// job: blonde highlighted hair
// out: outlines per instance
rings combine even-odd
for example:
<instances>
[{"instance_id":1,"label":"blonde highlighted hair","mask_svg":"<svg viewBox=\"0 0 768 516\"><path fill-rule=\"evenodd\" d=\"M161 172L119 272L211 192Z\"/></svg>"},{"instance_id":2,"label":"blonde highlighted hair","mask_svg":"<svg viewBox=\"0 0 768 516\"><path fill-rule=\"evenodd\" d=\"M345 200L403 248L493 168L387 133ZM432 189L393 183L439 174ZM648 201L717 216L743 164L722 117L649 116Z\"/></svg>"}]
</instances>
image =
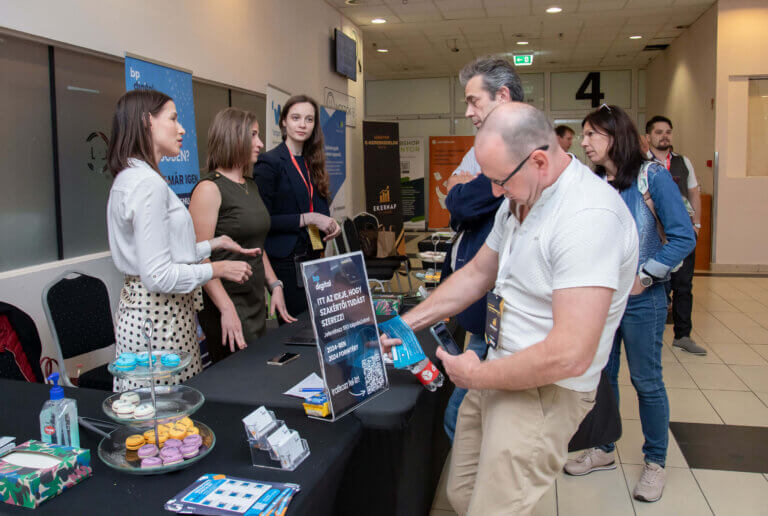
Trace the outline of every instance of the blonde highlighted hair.
<instances>
[{"instance_id":1,"label":"blonde highlighted hair","mask_svg":"<svg viewBox=\"0 0 768 516\"><path fill-rule=\"evenodd\" d=\"M208 148L207 169L210 174L218 168L225 169L241 168L244 175L250 177L252 173L252 144L251 129L257 119L254 113L235 108L227 108L218 112L215 116L208 132Z\"/></svg>"}]
</instances>

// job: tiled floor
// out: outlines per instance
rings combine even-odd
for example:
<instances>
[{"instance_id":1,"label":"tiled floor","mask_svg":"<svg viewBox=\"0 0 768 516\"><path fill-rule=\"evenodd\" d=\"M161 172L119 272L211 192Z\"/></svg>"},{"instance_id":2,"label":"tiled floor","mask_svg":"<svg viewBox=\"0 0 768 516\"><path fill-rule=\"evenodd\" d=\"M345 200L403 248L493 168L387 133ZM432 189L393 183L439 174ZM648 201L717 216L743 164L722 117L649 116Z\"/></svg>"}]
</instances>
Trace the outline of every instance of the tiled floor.
<instances>
[{"instance_id":1,"label":"tiled floor","mask_svg":"<svg viewBox=\"0 0 768 516\"><path fill-rule=\"evenodd\" d=\"M768 278L711 277L697 276L694 281L693 339L710 350L707 357L697 357L672 348L672 326L667 326L664 338L665 346L662 359L673 421L768 427ZM625 361L619 375L624 433L617 445L620 467L612 471L597 472L585 477L569 477L561 474L555 485L541 501L535 512L536 516L569 515L704 515L731 516L768 515L768 475L714 470L690 469L671 432L667 464L668 479L663 499L651 504L634 501L630 494L641 472L643 441L635 395ZM449 516L454 514L445 496L444 477L436 494L431 515Z\"/></svg>"}]
</instances>

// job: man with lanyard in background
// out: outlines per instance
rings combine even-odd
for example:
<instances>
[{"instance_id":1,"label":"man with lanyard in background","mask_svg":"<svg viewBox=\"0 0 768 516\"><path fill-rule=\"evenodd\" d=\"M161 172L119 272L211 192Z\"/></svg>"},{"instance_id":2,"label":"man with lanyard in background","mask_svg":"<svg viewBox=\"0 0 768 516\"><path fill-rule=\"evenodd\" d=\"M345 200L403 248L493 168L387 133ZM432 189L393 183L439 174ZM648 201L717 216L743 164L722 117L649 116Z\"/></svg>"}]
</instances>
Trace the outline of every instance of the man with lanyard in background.
<instances>
[{"instance_id":1,"label":"man with lanyard in background","mask_svg":"<svg viewBox=\"0 0 768 516\"><path fill-rule=\"evenodd\" d=\"M481 172L473 147L467 152L459 166L447 181L448 195L446 199L446 207L451 214L451 228L457 232L457 237L447 254L441 274L442 281L469 262L481 248L493 226L495 214L504 197L494 195L491 182ZM522 101L524 97L523 88L512 64L506 59L495 56L477 58L465 66L459 74L460 83L465 87L465 98L467 105L465 116L471 120L477 130L486 117L497 105L513 101ZM487 347L485 339L486 301L484 297L457 315L458 321L470 335L467 350L473 350L481 360L486 357ZM444 419L444 429L452 442L459 408L467 390L456 386L447 406Z\"/></svg>"},{"instance_id":2,"label":"man with lanyard in background","mask_svg":"<svg viewBox=\"0 0 768 516\"><path fill-rule=\"evenodd\" d=\"M656 115L646 123L646 136L650 149L647 156L665 167L671 174L679 189L690 214L697 238L701 227L700 219L701 207L700 189L690 160L685 156L672 152L672 123L668 118ZM695 249L685 259L680 269L672 273L668 287L672 296L672 313L674 332L673 346L677 347L693 354L703 356L707 354L707 350L691 339L692 323L692 285L695 261Z\"/></svg>"}]
</instances>

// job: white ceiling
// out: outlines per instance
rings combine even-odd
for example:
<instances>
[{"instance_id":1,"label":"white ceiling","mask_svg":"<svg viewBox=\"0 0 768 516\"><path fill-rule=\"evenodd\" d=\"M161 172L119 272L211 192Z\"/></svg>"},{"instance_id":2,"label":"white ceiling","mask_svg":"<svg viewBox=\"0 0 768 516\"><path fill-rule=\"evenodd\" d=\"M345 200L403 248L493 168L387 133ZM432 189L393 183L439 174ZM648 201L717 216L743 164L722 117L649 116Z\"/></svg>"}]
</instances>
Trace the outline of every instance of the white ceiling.
<instances>
[{"instance_id":1,"label":"white ceiling","mask_svg":"<svg viewBox=\"0 0 768 516\"><path fill-rule=\"evenodd\" d=\"M344 0L326 0L363 29L365 74L367 79L425 77L455 74L465 63L478 56L495 53L535 52L534 65L519 71L629 66L645 66L659 51L643 51L644 45L670 43L710 7L714 4L714 0L358 0L358 5L347 5ZM564 10L558 14L547 14L544 9L557 5ZM386 19L387 23L374 26L370 20L379 17ZM387 54L377 52L375 48L388 48ZM630 35L641 35L643 39L629 40ZM516 45L517 41L529 41L527 46Z\"/></svg>"}]
</instances>

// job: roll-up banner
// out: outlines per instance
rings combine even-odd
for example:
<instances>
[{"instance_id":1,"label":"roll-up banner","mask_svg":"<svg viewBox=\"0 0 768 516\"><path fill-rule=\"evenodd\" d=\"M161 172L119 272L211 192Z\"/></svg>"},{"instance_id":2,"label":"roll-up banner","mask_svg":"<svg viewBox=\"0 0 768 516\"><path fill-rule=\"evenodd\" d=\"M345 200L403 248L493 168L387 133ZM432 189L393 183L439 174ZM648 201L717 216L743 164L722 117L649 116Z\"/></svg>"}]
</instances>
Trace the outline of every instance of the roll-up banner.
<instances>
[{"instance_id":1,"label":"roll-up banner","mask_svg":"<svg viewBox=\"0 0 768 516\"><path fill-rule=\"evenodd\" d=\"M425 165L424 137L404 137L399 140L401 171L401 189L404 225L406 229L415 230L425 230L425 179L424 175Z\"/></svg>"},{"instance_id":2,"label":"roll-up banner","mask_svg":"<svg viewBox=\"0 0 768 516\"><path fill-rule=\"evenodd\" d=\"M393 225L397 235L403 226L403 215L401 201L399 140L399 127L397 123L363 121L364 160L366 199L366 211L376 216L380 224L388 227Z\"/></svg>"},{"instance_id":3,"label":"roll-up banner","mask_svg":"<svg viewBox=\"0 0 768 516\"><path fill-rule=\"evenodd\" d=\"M266 138L264 152L271 150L282 142L282 136L279 124L279 120L282 109L287 100L290 98L291 94L268 83L266 91L266 102L267 106L266 121L267 126L265 132Z\"/></svg>"},{"instance_id":4,"label":"roll-up banner","mask_svg":"<svg viewBox=\"0 0 768 516\"><path fill-rule=\"evenodd\" d=\"M179 155L175 157L163 157L158 165L160 170L172 189L187 207L188 207L192 190L199 179L199 165L191 72L168 65L152 62L144 58L126 54L125 63L125 72L126 90L149 89L160 91L170 96L175 104L179 122L185 130L182 147Z\"/></svg>"},{"instance_id":5,"label":"roll-up banner","mask_svg":"<svg viewBox=\"0 0 768 516\"><path fill-rule=\"evenodd\" d=\"M350 217L347 195L346 172L346 118L348 114L344 111L322 106L320 110L320 121L325 143L326 167L329 176L331 197L330 210L330 216L339 219L345 216Z\"/></svg>"},{"instance_id":6,"label":"roll-up banner","mask_svg":"<svg viewBox=\"0 0 768 516\"><path fill-rule=\"evenodd\" d=\"M450 215L445 205L445 201L448 192L445 183L460 164L464 156L473 147L475 136L429 136L429 168L430 172L429 191L429 213L428 224L430 229L437 229L449 227L450 222Z\"/></svg>"}]
</instances>

